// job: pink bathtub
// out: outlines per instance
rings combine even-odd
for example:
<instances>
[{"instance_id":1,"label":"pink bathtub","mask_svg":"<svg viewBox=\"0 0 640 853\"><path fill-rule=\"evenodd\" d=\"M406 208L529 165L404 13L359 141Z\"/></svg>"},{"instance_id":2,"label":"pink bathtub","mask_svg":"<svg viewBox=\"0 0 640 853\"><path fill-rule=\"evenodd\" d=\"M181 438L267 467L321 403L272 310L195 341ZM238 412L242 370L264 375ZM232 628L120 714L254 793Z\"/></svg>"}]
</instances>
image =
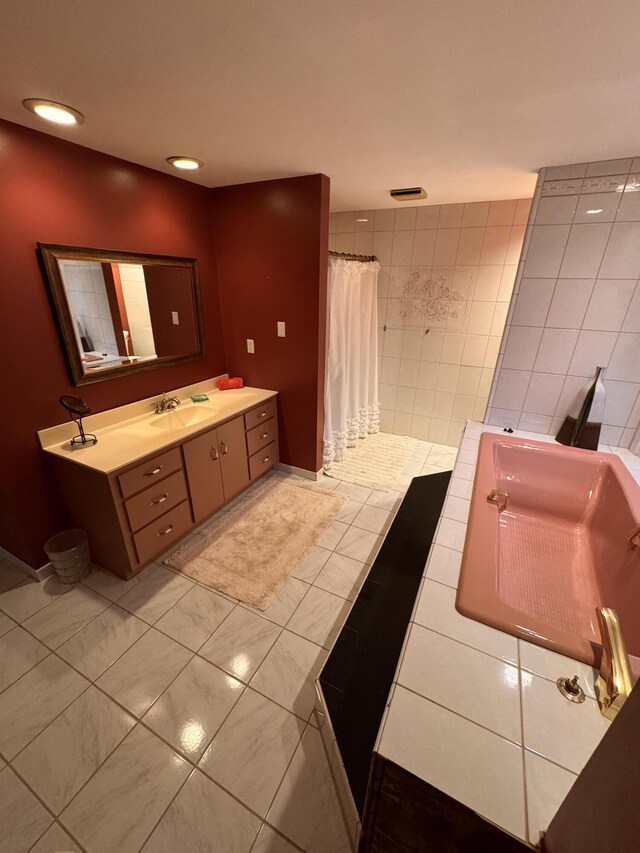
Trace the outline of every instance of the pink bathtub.
<instances>
[{"instance_id":1,"label":"pink bathtub","mask_svg":"<svg viewBox=\"0 0 640 853\"><path fill-rule=\"evenodd\" d=\"M591 665L598 666L601 652L596 606L615 608L636 674L640 660L640 489L618 456L486 433L481 438L456 604L459 613ZM496 495L491 503L486 499L493 489L509 496Z\"/></svg>"}]
</instances>

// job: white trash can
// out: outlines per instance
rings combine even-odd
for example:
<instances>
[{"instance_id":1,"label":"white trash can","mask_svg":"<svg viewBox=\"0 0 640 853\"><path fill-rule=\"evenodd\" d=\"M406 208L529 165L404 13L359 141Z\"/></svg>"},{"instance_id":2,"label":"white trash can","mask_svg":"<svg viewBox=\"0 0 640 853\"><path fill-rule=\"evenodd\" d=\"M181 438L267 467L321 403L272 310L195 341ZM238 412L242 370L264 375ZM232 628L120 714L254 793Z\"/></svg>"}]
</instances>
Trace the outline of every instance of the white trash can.
<instances>
[{"instance_id":1,"label":"white trash can","mask_svg":"<svg viewBox=\"0 0 640 853\"><path fill-rule=\"evenodd\" d=\"M91 570L91 561L87 536L86 532L80 529L71 529L55 535L45 543L44 549L52 564L59 580L66 584L77 583L89 574Z\"/></svg>"}]
</instances>

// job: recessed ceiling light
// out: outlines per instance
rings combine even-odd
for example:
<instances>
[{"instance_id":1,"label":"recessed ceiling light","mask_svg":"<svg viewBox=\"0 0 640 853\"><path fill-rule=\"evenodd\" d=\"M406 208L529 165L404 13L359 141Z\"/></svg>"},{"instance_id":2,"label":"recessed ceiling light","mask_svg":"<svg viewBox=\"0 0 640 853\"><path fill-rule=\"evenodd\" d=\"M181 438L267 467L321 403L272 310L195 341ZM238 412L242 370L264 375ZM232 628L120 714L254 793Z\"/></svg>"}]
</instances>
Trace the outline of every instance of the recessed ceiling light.
<instances>
[{"instance_id":1,"label":"recessed ceiling light","mask_svg":"<svg viewBox=\"0 0 640 853\"><path fill-rule=\"evenodd\" d=\"M183 170L195 170L203 166L203 163L195 158L183 156L175 156L167 158L167 162L174 166L176 168Z\"/></svg>"},{"instance_id":2,"label":"recessed ceiling light","mask_svg":"<svg viewBox=\"0 0 640 853\"><path fill-rule=\"evenodd\" d=\"M68 126L83 123L85 118L80 112L71 107L59 103L44 99L25 99L22 104L26 109L44 119L54 123Z\"/></svg>"},{"instance_id":3,"label":"recessed ceiling light","mask_svg":"<svg viewBox=\"0 0 640 853\"><path fill-rule=\"evenodd\" d=\"M603 209L590 209L585 212L588 214L598 214L603 212Z\"/></svg>"}]
</instances>

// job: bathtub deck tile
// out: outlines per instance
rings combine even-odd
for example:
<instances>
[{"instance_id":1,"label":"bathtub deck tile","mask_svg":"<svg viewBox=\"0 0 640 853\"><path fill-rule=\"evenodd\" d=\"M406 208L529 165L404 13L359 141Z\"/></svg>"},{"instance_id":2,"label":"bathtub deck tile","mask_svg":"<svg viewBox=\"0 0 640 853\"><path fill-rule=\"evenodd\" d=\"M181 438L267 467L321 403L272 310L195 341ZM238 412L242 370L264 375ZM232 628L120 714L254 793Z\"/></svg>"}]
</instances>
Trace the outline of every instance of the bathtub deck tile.
<instances>
[{"instance_id":1,"label":"bathtub deck tile","mask_svg":"<svg viewBox=\"0 0 640 853\"><path fill-rule=\"evenodd\" d=\"M461 552L437 544L433 544L425 572L425 576L433 580L455 589L457 588L462 556Z\"/></svg>"},{"instance_id":2,"label":"bathtub deck tile","mask_svg":"<svg viewBox=\"0 0 640 853\"><path fill-rule=\"evenodd\" d=\"M421 626L413 623L398 675L398 683L474 722L517 744L522 743L522 734L518 667L500 660Z\"/></svg>"},{"instance_id":3,"label":"bathtub deck tile","mask_svg":"<svg viewBox=\"0 0 640 853\"><path fill-rule=\"evenodd\" d=\"M555 683L559 677L578 675L579 683L587 695L595 699L595 683L598 676L598 671L588 665L547 649L519 639L520 659L520 665L523 670L535 674Z\"/></svg>"},{"instance_id":4,"label":"bathtub deck tile","mask_svg":"<svg viewBox=\"0 0 640 853\"><path fill-rule=\"evenodd\" d=\"M536 843L540 837L541 832L546 830L559 807L577 778L574 774L546 760L535 754L525 750L525 769L527 792L527 805L529 838L532 843Z\"/></svg>"},{"instance_id":5,"label":"bathtub deck tile","mask_svg":"<svg viewBox=\"0 0 640 853\"><path fill-rule=\"evenodd\" d=\"M455 607L456 594L455 590L427 578L423 585L414 617L416 623L495 657L517 665L518 661L517 641L515 637L460 614Z\"/></svg>"},{"instance_id":6,"label":"bathtub deck tile","mask_svg":"<svg viewBox=\"0 0 640 853\"><path fill-rule=\"evenodd\" d=\"M395 690L378 749L379 753L475 811L519 838L526 839L522 748L443 707L398 685ZM464 756L462 773L460 761L452 760L452 756Z\"/></svg>"},{"instance_id":7,"label":"bathtub deck tile","mask_svg":"<svg viewBox=\"0 0 640 853\"><path fill-rule=\"evenodd\" d=\"M524 744L530 750L575 773L581 771L611 723L600 712L596 701L588 698L581 704L569 702L562 696L555 683L525 672L522 683L523 721Z\"/></svg>"}]
</instances>

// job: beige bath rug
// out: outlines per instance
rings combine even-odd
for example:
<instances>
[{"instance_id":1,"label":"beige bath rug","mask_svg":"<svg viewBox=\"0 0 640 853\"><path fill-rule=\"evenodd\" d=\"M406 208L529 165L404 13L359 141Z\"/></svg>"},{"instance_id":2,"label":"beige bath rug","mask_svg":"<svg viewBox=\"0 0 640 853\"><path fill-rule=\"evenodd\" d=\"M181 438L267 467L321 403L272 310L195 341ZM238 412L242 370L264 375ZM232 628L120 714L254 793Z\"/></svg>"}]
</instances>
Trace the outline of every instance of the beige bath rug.
<instances>
[{"instance_id":1,"label":"beige bath rug","mask_svg":"<svg viewBox=\"0 0 640 853\"><path fill-rule=\"evenodd\" d=\"M402 472L416 444L416 439L409 437L380 432L358 440L357 447L346 449L345 458L342 462L334 462L326 473L331 477L375 489L385 491L392 489L397 478Z\"/></svg>"},{"instance_id":2,"label":"beige bath rug","mask_svg":"<svg viewBox=\"0 0 640 853\"><path fill-rule=\"evenodd\" d=\"M260 610L264 611L347 501L342 496L275 475L267 480L172 554L165 562L186 575Z\"/></svg>"}]
</instances>

